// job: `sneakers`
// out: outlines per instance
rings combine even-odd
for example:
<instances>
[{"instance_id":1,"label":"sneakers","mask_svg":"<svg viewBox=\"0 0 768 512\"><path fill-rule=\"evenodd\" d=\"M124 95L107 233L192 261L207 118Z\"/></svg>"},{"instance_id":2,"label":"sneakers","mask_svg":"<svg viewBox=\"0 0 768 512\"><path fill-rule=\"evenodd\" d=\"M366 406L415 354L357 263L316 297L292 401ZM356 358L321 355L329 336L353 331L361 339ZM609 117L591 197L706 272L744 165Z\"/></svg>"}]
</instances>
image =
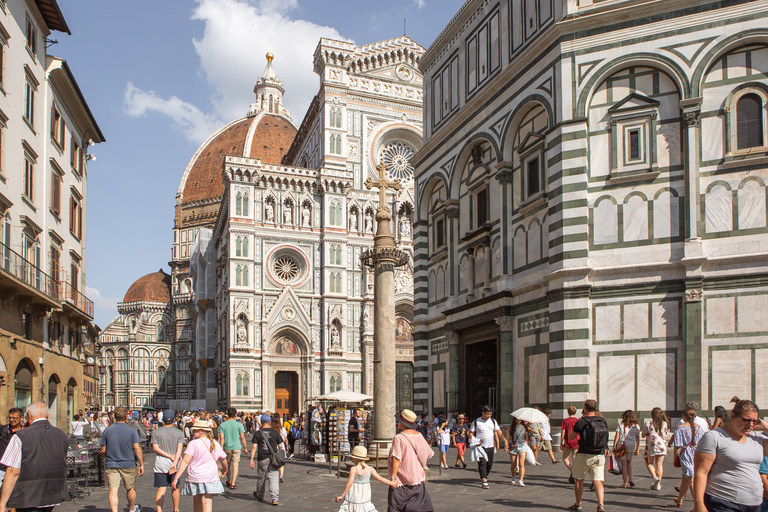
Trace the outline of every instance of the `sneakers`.
<instances>
[{"instance_id":1,"label":"sneakers","mask_svg":"<svg viewBox=\"0 0 768 512\"><path fill-rule=\"evenodd\" d=\"M482 482L482 488L485 489L489 489L489 484L486 480L486 482Z\"/></svg>"}]
</instances>

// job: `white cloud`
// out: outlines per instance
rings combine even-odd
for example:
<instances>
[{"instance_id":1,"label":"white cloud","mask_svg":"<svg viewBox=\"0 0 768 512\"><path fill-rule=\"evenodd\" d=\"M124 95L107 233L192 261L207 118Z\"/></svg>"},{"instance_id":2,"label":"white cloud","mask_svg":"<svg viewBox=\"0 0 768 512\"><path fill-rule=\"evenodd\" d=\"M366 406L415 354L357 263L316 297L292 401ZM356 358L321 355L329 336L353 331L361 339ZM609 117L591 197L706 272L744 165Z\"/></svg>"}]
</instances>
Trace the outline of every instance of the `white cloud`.
<instances>
[{"instance_id":1,"label":"white cloud","mask_svg":"<svg viewBox=\"0 0 768 512\"><path fill-rule=\"evenodd\" d=\"M271 48L275 55L274 68L286 91L284 101L296 124L300 123L318 87L318 80L313 71L314 51L321 37L347 41L334 28L317 25L309 21L291 19L287 13L298 6L298 0L199 0L191 19L204 21L205 25L203 38L192 41L200 61L201 74L208 80L212 89L212 102L215 112L206 113L196 106L175 96L165 100L153 92L140 89L130 83L126 86L124 111L135 118L153 112L169 116L191 141L201 143L225 123L244 116L254 101L253 87L265 68L267 48Z\"/></svg>"},{"instance_id":2,"label":"white cloud","mask_svg":"<svg viewBox=\"0 0 768 512\"><path fill-rule=\"evenodd\" d=\"M98 289L86 286L86 296L94 302L94 308L97 310L108 310L116 314L117 312L117 304L122 299L114 298L105 298Z\"/></svg>"},{"instance_id":3,"label":"white cloud","mask_svg":"<svg viewBox=\"0 0 768 512\"><path fill-rule=\"evenodd\" d=\"M318 79L313 70L313 54L321 36L346 41L334 28L321 26L305 20L291 19L286 13L299 5L297 0L262 0L258 2L249 2L242 0L199 0L191 18L206 22L203 38L194 41L202 71L214 90L213 102L218 116L227 121L246 115L249 106L254 100L253 87L266 66L265 54L270 46L275 54L274 68L285 89L284 104L288 107L295 122L300 123L312 98L318 89Z\"/></svg>"},{"instance_id":4,"label":"white cloud","mask_svg":"<svg viewBox=\"0 0 768 512\"><path fill-rule=\"evenodd\" d=\"M132 83L128 83L124 95L124 112L133 117L145 116L149 112L155 112L163 114L171 118L177 127L181 128L188 139L198 143L203 141L222 125L222 121L217 116L205 114L197 107L174 96L169 99L159 98L154 91L145 91L137 88Z\"/></svg>"}]
</instances>

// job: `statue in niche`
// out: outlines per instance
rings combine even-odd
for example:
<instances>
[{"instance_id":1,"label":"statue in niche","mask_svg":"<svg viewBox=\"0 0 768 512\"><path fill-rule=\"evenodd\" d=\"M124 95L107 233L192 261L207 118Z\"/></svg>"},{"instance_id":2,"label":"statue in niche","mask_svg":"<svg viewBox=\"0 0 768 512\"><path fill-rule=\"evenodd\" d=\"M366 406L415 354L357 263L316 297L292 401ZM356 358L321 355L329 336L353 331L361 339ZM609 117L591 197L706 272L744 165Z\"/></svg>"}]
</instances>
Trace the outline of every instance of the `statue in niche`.
<instances>
[{"instance_id":1,"label":"statue in niche","mask_svg":"<svg viewBox=\"0 0 768 512\"><path fill-rule=\"evenodd\" d=\"M274 209L271 203L267 202L265 206L265 217L266 221L271 222L275 221L274 220Z\"/></svg>"},{"instance_id":2,"label":"statue in niche","mask_svg":"<svg viewBox=\"0 0 768 512\"><path fill-rule=\"evenodd\" d=\"M351 211L349 217L349 230L352 231L356 231L357 229L357 215L355 211Z\"/></svg>"},{"instance_id":3,"label":"statue in niche","mask_svg":"<svg viewBox=\"0 0 768 512\"><path fill-rule=\"evenodd\" d=\"M311 217L310 206L305 204L303 209L302 212L302 225L305 227L310 227L311 225Z\"/></svg>"},{"instance_id":4,"label":"statue in niche","mask_svg":"<svg viewBox=\"0 0 768 512\"><path fill-rule=\"evenodd\" d=\"M410 236L410 221L408 217L404 215L401 219L400 224L400 232L401 236Z\"/></svg>"},{"instance_id":5,"label":"statue in niche","mask_svg":"<svg viewBox=\"0 0 768 512\"><path fill-rule=\"evenodd\" d=\"M335 326L331 331L331 346L334 347L339 347L340 345L340 334L337 328Z\"/></svg>"},{"instance_id":6,"label":"statue in niche","mask_svg":"<svg viewBox=\"0 0 768 512\"><path fill-rule=\"evenodd\" d=\"M291 205L292 204L288 203L285 205L284 212L284 223L287 224L292 224L292 218Z\"/></svg>"},{"instance_id":7,"label":"statue in niche","mask_svg":"<svg viewBox=\"0 0 768 512\"><path fill-rule=\"evenodd\" d=\"M373 231L373 220L372 215L370 211L367 211L365 217L365 232L368 233L372 233Z\"/></svg>"}]
</instances>

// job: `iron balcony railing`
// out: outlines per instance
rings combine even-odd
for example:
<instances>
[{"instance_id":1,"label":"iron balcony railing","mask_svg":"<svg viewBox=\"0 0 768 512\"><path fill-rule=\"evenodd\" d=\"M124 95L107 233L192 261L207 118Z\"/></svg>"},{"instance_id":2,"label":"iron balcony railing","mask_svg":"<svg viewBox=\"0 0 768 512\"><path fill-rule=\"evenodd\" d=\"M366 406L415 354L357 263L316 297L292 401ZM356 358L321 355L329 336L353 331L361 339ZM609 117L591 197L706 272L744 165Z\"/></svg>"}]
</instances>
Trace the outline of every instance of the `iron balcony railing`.
<instances>
[{"instance_id":1,"label":"iron balcony railing","mask_svg":"<svg viewBox=\"0 0 768 512\"><path fill-rule=\"evenodd\" d=\"M94 303L83 294L76 289L68 282L61 282L62 290L62 302L66 302L87 315L88 317L93 318L94 314Z\"/></svg>"},{"instance_id":2,"label":"iron balcony railing","mask_svg":"<svg viewBox=\"0 0 768 512\"><path fill-rule=\"evenodd\" d=\"M35 289L52 300L59 302L60 300L59 296L60 290L59 283L32 263L14 251L4 244L0 242L0 252L3 254L0 262L0 269L13 277Z\"/></svg>"}]
</instances>

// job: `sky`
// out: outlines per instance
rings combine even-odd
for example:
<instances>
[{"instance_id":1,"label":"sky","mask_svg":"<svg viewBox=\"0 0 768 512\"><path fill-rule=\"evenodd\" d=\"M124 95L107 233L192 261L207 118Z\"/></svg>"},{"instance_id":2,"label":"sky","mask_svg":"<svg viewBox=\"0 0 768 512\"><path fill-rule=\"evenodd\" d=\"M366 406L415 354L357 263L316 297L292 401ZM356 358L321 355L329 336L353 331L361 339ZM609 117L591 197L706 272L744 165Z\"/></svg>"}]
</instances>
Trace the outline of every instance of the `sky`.
<instances>
[{"instance_id":1,"label":"sky","mask_svg":"<svg viewBox=\"0 0 768 512\"><path fill-rule=\"evenodd\" d=\"M109 0L57 0L72 34L53 32L48 38L58 40L47 51L67 61L107 141L89 148L96 158L88 164L86 219L86 294L95 304L95 323L103 329L117 314L117 306L134 280L161 269L169 273L175 198L183 172L197 148L222 125L245 115L254 98L253 87L266 66L265 54L270 47L275 54L274 67L286 90L284 102L298 126L319 86L319 78L313 73L313 54L321 36L363 45L403 35L403 10L407 11L407 34L427 49L463 4L465 0L398 0L378 3L368 0Z\"/></svg>"}]
</instances>

